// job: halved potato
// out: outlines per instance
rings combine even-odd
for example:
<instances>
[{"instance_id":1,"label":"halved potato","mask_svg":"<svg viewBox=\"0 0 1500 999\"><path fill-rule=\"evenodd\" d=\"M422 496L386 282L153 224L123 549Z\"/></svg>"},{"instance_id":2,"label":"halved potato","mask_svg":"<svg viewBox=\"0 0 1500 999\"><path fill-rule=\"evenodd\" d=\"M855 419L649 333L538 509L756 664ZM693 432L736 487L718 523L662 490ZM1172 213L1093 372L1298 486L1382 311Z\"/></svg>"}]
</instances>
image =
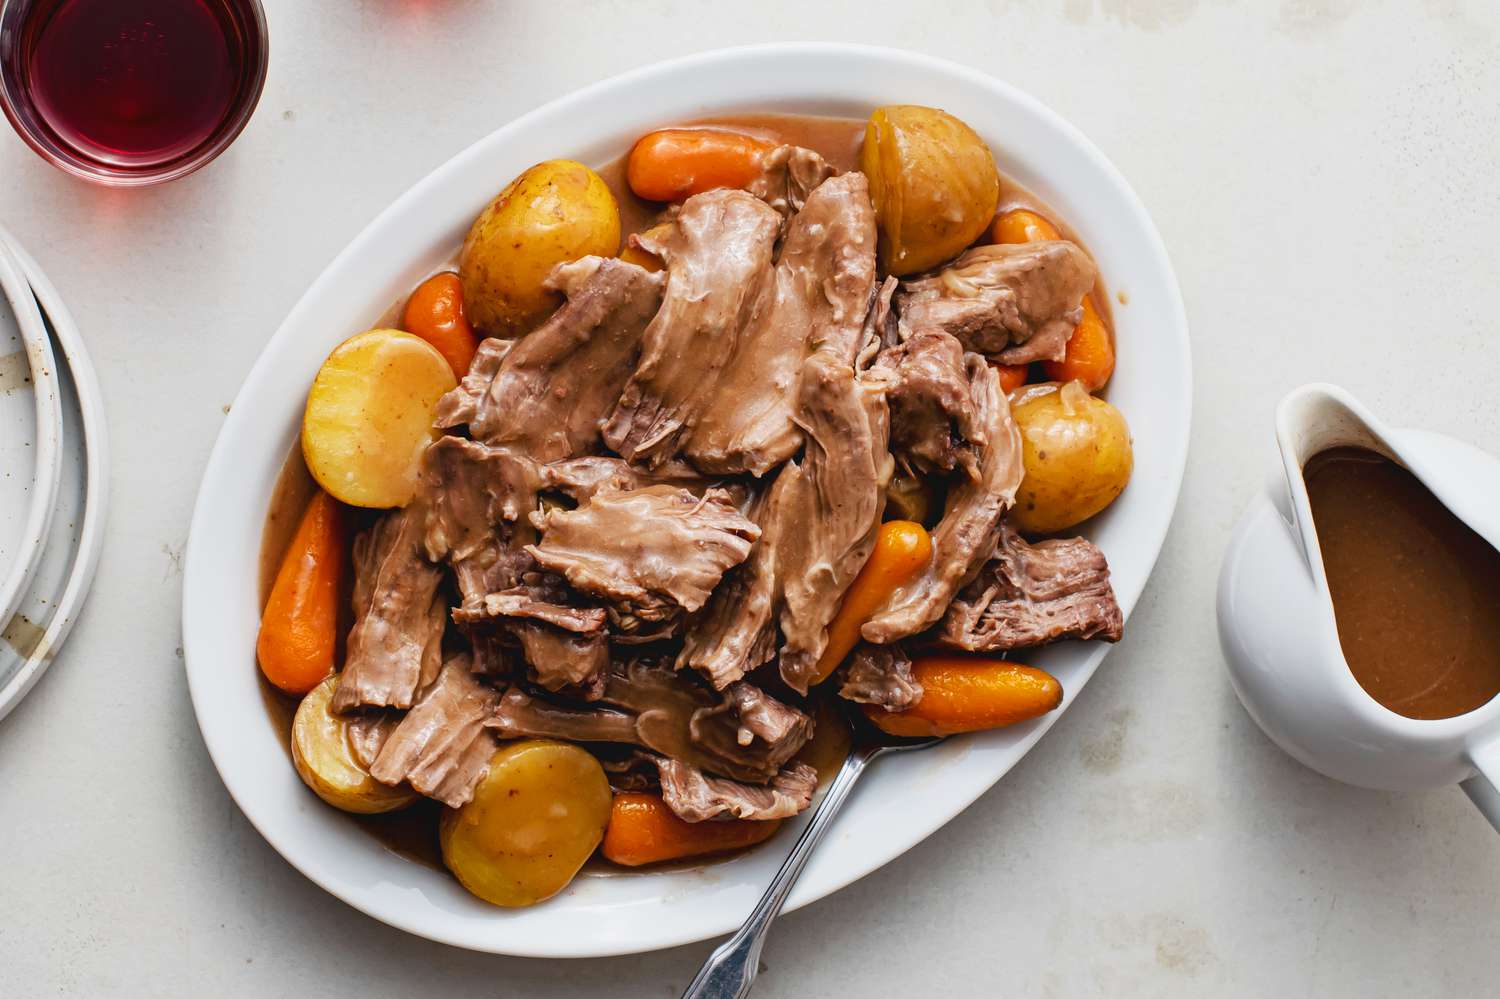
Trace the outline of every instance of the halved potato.
<instances>
[{"instance_id":1,"label":"halved potato","mask_svg":"<svg viewBox=\"0 0 1500 999\"><path fill-rule=\"evenodd\" d=\"M349 743L344 719L330 711L330 702L337 683L337 676L330 676L304 696L294 716L291 739L291 748L294 765L305 784L327 803L347 812L369 814L388 812L408 806L421 796L407 785L391 787L376 780L357 763Z\"/></svg>"},{"instance_id":2,"label":"halved potato","mask_svg":"<svg viewBox=\"0 0 1500 999\"><path fill-rule=\"evenodd\" d=\"M565 887L601 842L611 812L611 792L602 767L592 755L577 746L548 740L529 740L506 745L496 753L472 800L458 809L445 809L440 825L440 843L445 864L469 892L493 904L508 907L527 906L550 897Z\"/></svg>"},{"instance_id":3,"label":"halved potato","mask_svg":"<svg viewBox=\"0 0 1500 999\"><path fill-rule=\"evenodd\" d=\"M356 335L340 345L327 357L309 392L302 428L302 447L307 466L320 485L340 502L359 507L382 508L403 506L415 492L421 453L438 434L432 428L436 402L457 384L450 365L435 348L412 334L390 329L377 329Z\"/></svg>"}]
</instances>

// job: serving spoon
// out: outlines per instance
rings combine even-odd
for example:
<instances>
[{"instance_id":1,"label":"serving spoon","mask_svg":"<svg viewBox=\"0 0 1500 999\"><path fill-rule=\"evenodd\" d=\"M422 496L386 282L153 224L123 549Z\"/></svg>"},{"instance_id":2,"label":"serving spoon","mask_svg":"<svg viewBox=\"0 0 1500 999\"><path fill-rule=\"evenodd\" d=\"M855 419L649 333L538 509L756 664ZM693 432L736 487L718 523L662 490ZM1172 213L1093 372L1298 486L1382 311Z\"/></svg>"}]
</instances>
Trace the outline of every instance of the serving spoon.
<instances>
[{"instance_id":1,"label":"serving spoon","mask_svg":"<svg viewBox=\"0 0 1500 999\"><path fill-rule=\"evenodd\" d=\"M749 994L758 971L760 955L772 922L780 913L790 891L844 803L854 785L871 762L885 753L923 749L941 742L941 738L899 738L882 733L851 705L844 711L852 729L852 747L811 818L759 902L736 933L713 951L682 995L682 999L742 999Z\"/></svg>"}]
</instances>

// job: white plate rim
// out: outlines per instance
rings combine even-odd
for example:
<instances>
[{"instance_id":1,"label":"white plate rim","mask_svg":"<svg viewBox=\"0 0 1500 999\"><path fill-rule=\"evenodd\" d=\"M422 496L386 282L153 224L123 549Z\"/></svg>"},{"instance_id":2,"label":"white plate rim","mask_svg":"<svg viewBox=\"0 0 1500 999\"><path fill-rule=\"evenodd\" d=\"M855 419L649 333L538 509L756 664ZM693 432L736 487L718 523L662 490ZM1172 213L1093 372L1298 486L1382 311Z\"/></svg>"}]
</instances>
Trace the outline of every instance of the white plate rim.
<instances>
[{"instance_id":1,"label":"white plate rim","mask_svg":"<svg viewBox=\"0 0 1500 999\"><path fill-rule=\"evenodd\" d=\"M1144 290L1154 301L1152 337L1155 397L1149 404L1168 433L1137 447L1137 477L1118 505L1094 522L1107 532L1126 517L1136 555L1127 572L1115 569L1120 602L1127 616L1139 597L1172 519L1186 461L1191 411L1191 367L1185 311L1165 247L1139 199L1105 157L1072 126L1020 90L977 71L915 53L847 44L801 43L751 46L707 52L650 66L587 87L517 119L446 162L389 206L336 257L290 313L248 375L210 457L194 512L185 561L183 616L185 664L192 699L206 746L232 797L271 845L315 883L379 920L430 939L493 953L556 957L601 956L662 948L714 936L736 926L759 891L739 883L700 893L716 906L710 913L692 896L653 899L652 920L621 916L613 923L590 923L594 936L562 932L583 910L553 902L520 913L489 910L457 916L431 910L439 884L374 879L332 873L328 847L288 833L293 826L312 821L335 836L331 823L304 814L319 805L271 801L276 792L249 781L251 765L237 757L238 705L224 698L224 655L244 656L244 650L215 646L244 622L246 607L226 605L214 587L246 587L214 575L248 541L214 532L213 520L257 505L230 489L249 430L248 402L274 387L275 369L293 353L293 337L332 335L310 326L331 294L374 280L354 270L378 267L389 287L408 287L457 244L456 238L439 248L393 241L412 255L405 265L373 263L399 233L403 217L460 180L472 187L476 170L506 159L505 142L545 123L560 128L571 110L599 105L607 97L639 99L644 92L672 107L655 117L621 99L617 104L628 124L687 120L700 93L683 94L667 88L697 74L751 81L772 90L831 67L854 75L829 85L839 96L824 100L811 93L769 100L747 83L733 100L704 101L699 113L745 107L792 111L835 103L868 106L902 99L923 100L921 92L879 97L903 78L923 79L964 97L944 99L958 114L970 100L999 98L1006 113L1032 121L1047 141L1067 148L1071 167L1088 173L1127 224L1129 248L1151 280ZM825 845L788 901L789 910L818 899L879 867L939 828L1005 774L1061 715L1058 711L1034 723L907 757L944 770L958 758L975 758L957 779L945 780L946 794L936 811L882 816L905 827L872 844L843 832L861 858L840 867ZM1054 649L1068 672L1065 708L1104 658L1105 647ZM1109 231L1090 232L1069 214L1098 257ZM549 155L589 156L564 140ZM291 426L275 434L285 455L296 435ZM471 218L508 174L501 174L469 213ZM1140 485L1143 451L1150 451L1150 481ZM836 841L850 822L847 810L830 837ZM855 812L870 793L861 789L848 809ZM204 606L220 610L218 622L205 615ZM1116 387L1130 361L1122 357ZM717 866L707 880L738 863ZM883 769L902 770L900 758Z\"/></svg>"},{"instance_id":2,"label":"white plate rim","mask_svg":"<svg viewBox=\"0 0 1500 999\"><path fill-rule=\"evenodd\" d=\"M23 530L22 545L5 576L0 579L0 629L8 624L24 595L43 553L56 503L56 492L60 481L62 420L60 395L55 368L56 361L38 303L18 263L4 244L0 242L0 292L5 295L16 318L30 367L35 406L35 460L33 484Z\"/></svg>"},{"instance_id":3,"label":"white plate rim","mask_svg":"<svg viewBox=\"0 0 1500 999\"><path fill-rule=\"evenodd\" d=\"M0 226L0 248L8 248L20 266L59 343L77 391L83 434L85 486L84 508L76 556L43 635L21 668L0 689L0 720L4 719L37 683L57 657L59 651L80 614L90 590L103 547L108 504L108 431L97 375L75 321L53 285L35 261L5 228Z\"/></svg>"}]
</instances>

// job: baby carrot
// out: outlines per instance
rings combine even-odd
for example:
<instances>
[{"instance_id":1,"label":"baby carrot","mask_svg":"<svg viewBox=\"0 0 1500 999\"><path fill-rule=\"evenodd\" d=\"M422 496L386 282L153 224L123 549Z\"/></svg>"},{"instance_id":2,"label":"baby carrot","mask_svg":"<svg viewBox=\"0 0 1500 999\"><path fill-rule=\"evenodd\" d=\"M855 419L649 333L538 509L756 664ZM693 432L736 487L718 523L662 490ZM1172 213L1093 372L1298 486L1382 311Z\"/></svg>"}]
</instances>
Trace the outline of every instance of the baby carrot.
<instances>
[{"instance_id":1,"label":"baby carrot","mask_svg":"<svg viewBox=\"0 0 1500 999\"><path fill-rule=\"evenodd\" d=\"M465 314L462 288L458 275L452 272L444 272L432 276L417 287L408 300L403 315L403 328L431 344L449 363L456 378L462 379L466 375L477 349L477 337Z\"/></svg>"},{"instance_id":2,"label":"baby carrot","mask_svg":"<svg viewBox=\"0 0 1500 999\"><path fill-rule=\"evenodd\" d=\"M1089 392L1096 392L1106 384L1111 376L1115 362L1114 348L1108 329L1094 307L1091 296L1086 296L1082 302L1083 316L1069 340L1063 360L1043 362L1043 368L1049 380L1060 382L1080 381Z\"/></svg>"},{"instance_id":3,"label":"baby carrot","mask_svg":"<svg viewBox=\"0 0 1500 999\"><path fill-rule=\"evenodd\" d=\"M338 605L345 556L345 534L342 506L327 493L319 490L310 502L280 566L261 621L256 650L261 669L271 683L290 694L305 694L334 671Z\"/></svg>"},{"instance_id":4,"label":"baby carrot","mask_svg":"<svg viewBox=\"0 0 1500 999\"><path fill-rule=\"evenodd\" d=\"M1040 214L1024 209L1015 209L997 216L991 227L990 238L992 243L1003 244L1025 243L1035 241L1056 240L1061 238L1059 231L1054 224Z\"/></svg>"},{"instance_id":5,"label":"baby carrot","mask_svg":"<svg viewBox=\"0 0 1500 999\"><path fill-rule=\"evenodd\" d=\"M840 609L828 628L828 641L810 683L820 683L834 671L859 641L861 627L896 589L912 578L929 563L932 553L931 537L922 525L911 521L893 520L880 525L875 546L870 557L847 591Z\"/></svg>"},{"instance_id":6,"label":"baby carrot","mask_svg":"<svg viewBox=\"0 0 1500 999\"><path fill-rule=\"evenodd\" d=\"M1062 702L1062 688L1058 681L1045 671L1003 660L953 655L930 655L918 659L912 663L912 676L923 688L922 698L912 707L894 713L873 705L865 706L865 715L879 728L892 735L911 737L942 736L1005 726L1034 718L1053 710Z\"/></svg>"},{"instance_id":7,"label":"baby carrot","mask_svg":"<svg viewBox=\"0 0 1500 999\"><path fill-rule=\"evenodd\" d=\"M741 849L768 839L781 826L781 820L754 821L741 819L689 823L676 816L657 794L631 792L616 794L600 850L606 859L625 866L636 866Z\"/></svg>"},{"instance_id":8,"label":"baby carrot","mask_svg":"<svg viewBox=\"0 0 1500 999\"><path fill-rule=\"evenodd\" d=\"M753 136L727 131L690 129L665 129L646 134L632 149L627 162L627 182L637 196L649 201L681 201L692 195L717 188L744 188L754 180L760 168L761 157L771 147L769 143Z\"/></svg>"},{"instance_id":9,"label":"baby carrot","mask_svg":"<svg viewBox=\"0 0 1500 999\"><path fill-rule=\"evenodd\" d=\"M1008 394L1026 383L1028 375L1028 365L995 365L1002 392Z\"/></svg>"},{"instance_id":10,"label":"baby carrot","mask_svg":"<svg viewBox=\"0 0 1500 999\"><path fill-rule=\"evenodd\" d=\"M1096 309L1090 295L1083 299L1083 316L1068 343L1063 360L1045 362L1043 368L1049 381L1081 381L1090 393L1098 391L1111 377L1115 361L1114 348L1109 331ZM992 225L991 238L994 243L1019 243L1062 238L1054 224L1039 214L1023 209L1016 209L998 216ZM1002 371L1002 386L1006 378Z\"/></svg>"}]
</instances>

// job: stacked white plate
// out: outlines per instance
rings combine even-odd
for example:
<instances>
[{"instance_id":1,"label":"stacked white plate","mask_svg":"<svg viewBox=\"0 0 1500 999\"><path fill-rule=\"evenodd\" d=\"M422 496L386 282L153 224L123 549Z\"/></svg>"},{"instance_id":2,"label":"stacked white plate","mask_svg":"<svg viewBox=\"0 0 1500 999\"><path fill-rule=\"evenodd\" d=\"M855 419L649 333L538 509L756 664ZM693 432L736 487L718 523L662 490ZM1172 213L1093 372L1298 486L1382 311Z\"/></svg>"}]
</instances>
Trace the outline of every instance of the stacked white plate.
<instances>
[{"instance_id":1,"label":"stacked white plate","mask_svg":"<svg viewBox=\"0 0 1500 999\"><path fill-rule=\"evenodd\" d=\"M51 664L80 611L94 575L102 542L107 494L107 445L102 403L95 373L71 316L39 268L4 229L0 227L0 719L15 707Z\"/></svg>"}]
</instances>

